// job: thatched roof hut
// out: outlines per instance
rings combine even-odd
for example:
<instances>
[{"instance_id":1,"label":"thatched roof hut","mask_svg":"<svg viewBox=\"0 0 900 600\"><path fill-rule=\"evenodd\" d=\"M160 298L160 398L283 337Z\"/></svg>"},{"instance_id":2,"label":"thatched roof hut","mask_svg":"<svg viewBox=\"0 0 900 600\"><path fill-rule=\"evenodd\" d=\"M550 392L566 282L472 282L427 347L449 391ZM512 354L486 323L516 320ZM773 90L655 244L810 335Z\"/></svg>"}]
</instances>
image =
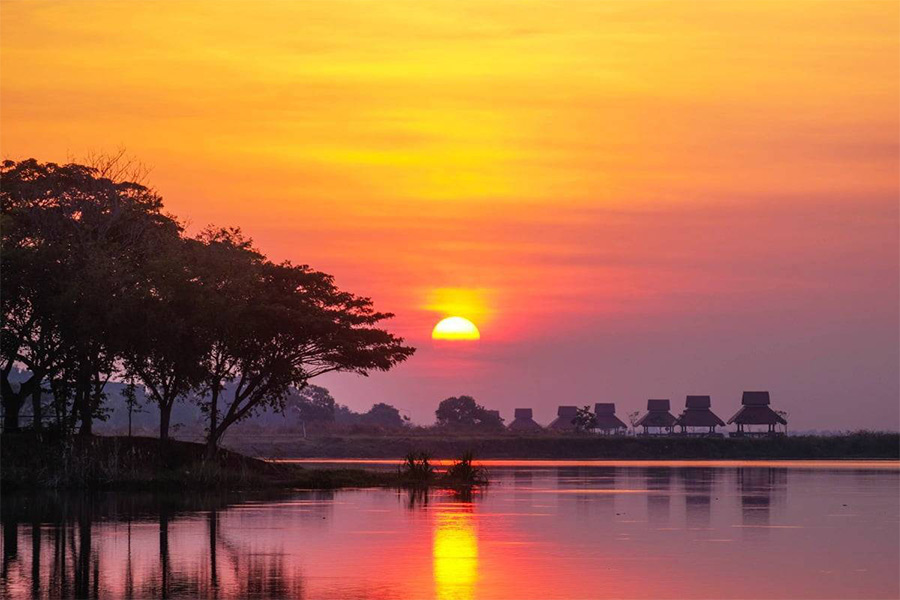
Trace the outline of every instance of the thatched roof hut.
<instances>
[{"instance_id":1,"label":"thatched roof hut","mask_svg":"<svg viewBox=\"0 0 900 600\"><path fill-rule=\"evenodd\" d=\"M514 412L514 419L508 426L509 431L522 432L533 432L540 431L543 429L538 423L533 420L533 411L529 408L516 408Z\"/></svg>"},{"instance_id":2,"label":"thatched roof hut","mask_svg":"<svg viewBox=\"0 0 900 600\"><path fill-rule=\"evenodd\" d=\"M615 403L595 403L595 410L596 428L604 433L616 433L628 428L625 423L615 416Z\"/></svg>"},{"instance_id":3,"label":"thatched roof hut","mask_svg":"<svg viewBox=\"0 0 900 600\"><path fill-rule=\"evenodd\" d=\"M708 429L708 433L715 433L715 426L724 426L726 423L711 411L711 400L709 395L690 395L686 397L686 407L677 420L677 425L680 426L682 433L686 433L688 428L699 428Z\"/></svg>"},{"instance_id":4,"label":"thatched roof hut","mask_svg":"<svg viewBox=\"0 0 900 600\"><path fill-rule=\"evenodd\" d=\"M737 434L750 433L744 429L746 426L763 425L767 426L767 433L772 434L776 433L775 428L777 424L787 425L787 420L770 408L770 397L768 391L744 391L742 398L742 408L727 422L737 424Z\"/></svg>"},{"instance_id":5,"label":"thatched roof hut","mask_svg":"<svg viewBox=\"0 0 900 600\"><path fill-rule=\"evenodd\" d=\"M577 415L578 406L559 406L558 411L558 417L547 428L560 431L570 431L576 429L574 421Z\"/></svg>"},{"instance_id":6,"label":"thatched roof hut","mask_svg":"<svg viewBox=\"0 0 900 600\"><path fill-rule=\"evenodd\" d=\"M647 406L648 412L634 425L644 428L644 434L649 434L651 428L657 430L657 433L670 433L677 420L670 412L670 401L667 399L649 399Z\"/></svg>"}]
</instances>

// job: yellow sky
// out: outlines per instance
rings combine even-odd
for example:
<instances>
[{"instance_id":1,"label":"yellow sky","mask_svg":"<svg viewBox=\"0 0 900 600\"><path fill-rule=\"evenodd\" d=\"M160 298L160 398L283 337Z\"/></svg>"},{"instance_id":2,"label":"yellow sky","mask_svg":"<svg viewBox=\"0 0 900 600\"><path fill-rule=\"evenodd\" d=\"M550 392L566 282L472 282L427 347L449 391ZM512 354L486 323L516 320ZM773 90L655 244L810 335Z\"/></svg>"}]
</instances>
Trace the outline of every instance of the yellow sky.
<instances>
[{"instance_id":1,"label":"yellow sky","mask_svg":"<svg viewBox=\"0 0 900 600\"><path fill-rule=\"evenodd\" d=\"M310 2L2 2L0 144L4 157L60 161L122 146L152 167L151 181L163 194L169 209L194 227L239 224L273 258L304 262L335 274L344 287L373 296L379 308L398 313L396 327L415 343L424 343L438 318L464 311L481 329L483 346L613 330L622 333L698 313L745 315L764 307L805 306L827 296L816 322L834 322L850 305L831 306L861 293L880 296L879 310L890 308L891 256L898 186L898 3L892 1L654 2L344 1Z\"/></svg>"}]
</instances>

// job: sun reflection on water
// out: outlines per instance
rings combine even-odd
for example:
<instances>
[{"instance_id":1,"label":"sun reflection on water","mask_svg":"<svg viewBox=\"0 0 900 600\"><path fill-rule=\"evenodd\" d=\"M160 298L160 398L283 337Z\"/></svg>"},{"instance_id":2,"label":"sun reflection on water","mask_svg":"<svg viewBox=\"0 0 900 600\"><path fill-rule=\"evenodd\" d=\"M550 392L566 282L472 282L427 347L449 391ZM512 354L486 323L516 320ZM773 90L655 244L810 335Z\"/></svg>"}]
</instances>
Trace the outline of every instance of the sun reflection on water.
<instances>
[{"instance_id":1,"label":"sun reflection on water","mask_svg":"<svg viewBox=\"0 0 900 600\"><path fill-rule=\"evenodd\" d=\"M478 545L476 524L470 511L451 510L437 514L433 546L433 566L436 597L442 600L465 600L473 598L478 575Z\"/></svg>"}]
</instances>

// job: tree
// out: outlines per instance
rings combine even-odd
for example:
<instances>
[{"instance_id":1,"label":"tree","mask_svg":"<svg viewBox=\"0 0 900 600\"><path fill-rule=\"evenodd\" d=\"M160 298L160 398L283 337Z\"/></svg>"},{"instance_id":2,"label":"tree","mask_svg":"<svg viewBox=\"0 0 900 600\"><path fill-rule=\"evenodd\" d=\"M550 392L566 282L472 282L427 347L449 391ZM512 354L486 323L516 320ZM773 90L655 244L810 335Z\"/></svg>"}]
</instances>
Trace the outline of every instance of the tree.
<instances>
[{"instance_id":1,"label":"tree","mask_svg":"<svg viewBox=\"0 0 900 600\"><path fill-rule=\"evenodd\" d=\"M186 397L203 382L203 363L209 352L209 346L203 332L204 311L210 308L197 280L200 276L198 262L195 257L197 246L177 238L160 245L159 252L145 265L146 289L132 295L134 318L126 329L121 344L125 370L131 377L139 379L160 410L159 435L161 440L168 440L172 409L176 402Z\"/></svg>"},{"instance_id":2,"label":"tree","mask_svg":"<svg viewBox=\"0 0 900 600\"><path fill-rule=\"evenodd\" d=\"M628 414L627 417L632 429L632 433L634 433L637 422L640 420L641 412L639 411L635 411Z\"/></svg>"},{"instance_id":3,"label":"tree","mask_svg":"<svg viewBox=\"0 0 900 600\"><path fill-rule=\"evenodd\" d=\"M463 428L502 428L503 424L499 414L494 411L489 411L475 401L471 396L463 395L463 396L447 398L440 403L436 412L437 425L446 427Z\"/></svg>"},{"instance_id":4,"label":"tree","mask_svg":"<svg viewBox=\"0 0 900 600\"><path fill-rule=\"evenodd\" d=\"M375 403L368 412L363 415L363 419L365 423L386 428L399 428L404 425L404 421L398 409L386 403Z\"/></svg>"},{"instance_id":5,"label":"tree","mask_svg":"<svg viewBox=\"0 0 900 600\"><path fill-rule=\"evenodd\" d=\"M334 417L335 423L343 425L353 425L359 423L363 415L352 410L345 405L335 403L334 410Z\"/></svg>"},{"instance_id":6,"label":"tree","mask_svg":"<svg viewBox=\"0 0 900 600\"><path fill-rule=\"evenodd\" d=\"M586 432L595 429L597 425L596 417L590 410L590 406L586 406L577 409L576 417L574 418L573 423L575 426L577 432Z\"/></svg>"},{"instance_id":7,"label":"tree","mask_svg":"<svg viewBox=\"0 0 900 600\"><path fill-rule=\"evenodd\" d=\"M132 437L132 418L134 414L144 412L137 398L136 385L133 381L129 381L122 389L121 394L124 398L128 414L128 438Z\"/></svg>"},{"instance_id":8,"label":"tree","mask_svg":"<svg viewBox=\"0 0 900 600\"><path fill-rule=\"evenodd\" d=\"M403 340L376 326L394 315L374 311L371 300L338 290L330 275L288 263L274 264L265 260L237 230L208 231L199 239L209 250L218 268L206 270L204 286L215 289L225 315L211 320L208 333L212 346L206 368L205 389L211 398L205 409L211 414L207 442L209 455L213 454L223 433L234 423L267 408L283 410L285 397L292 388L301 389L313 378L329 372L352 372L364 376L374 370L388 370L413 355L414 349L403 345ZM221 393L227 381L234 382L225 398Z\"/></svg>"},{"instance_id":9,"label":"tree","mask_svg":"<svg viewBox=\"0 0 900 600\"><path fill-rule=\"evenodd\" d=\"M129 296L145 284L143 266L158 248L161 237L179 237L181 227L171 218L163 214L161 198L146 187L134 183L113 181L87 166L43 164L31 159L19 162L5 161L0 169L0 199L2 203L2 247L4 259L3 349L0 361L0 390L11 430L15 428L21 401L46 379L66 377L72 390L73 411L81 422L81 432L90 435L92 420L102 414L103 387L117 368L116 332L132 318ZM23 364L33 376L15 391L8 384L8 374L14 364Z\"/></svg>"},{"instance_id":10,"label":"tree","mask_svg":"<svg viewBox=\"0 0 900 600\"><path fill-rule=\"evenodd\" d=\"M295 411L298 415L300 420L307 423L312 422L335 422L335 400L326 388L312 384L309 384L298 390L292 390L285 403L286 409Z\"/></svg>"}]
</instances>

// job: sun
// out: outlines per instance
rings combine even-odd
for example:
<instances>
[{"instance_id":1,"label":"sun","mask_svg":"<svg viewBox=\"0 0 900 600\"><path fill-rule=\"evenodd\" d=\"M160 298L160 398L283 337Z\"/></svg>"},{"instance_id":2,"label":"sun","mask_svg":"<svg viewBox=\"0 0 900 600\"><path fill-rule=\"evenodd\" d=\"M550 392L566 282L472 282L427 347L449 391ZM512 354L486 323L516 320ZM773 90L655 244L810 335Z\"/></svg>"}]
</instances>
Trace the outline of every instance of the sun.
<instances>
[{"instance_id":1,"label":"sun","mask_svg":"<svg viewBox=\"0 0 900 600\"><path fill-rule=\"evenodd\" d=\"M437 340L480 340L480 332L472 322L465 318L457 316L453 316L445 318L436 324L432 333L432 339Z\"/></svg>"}]
</instances>

